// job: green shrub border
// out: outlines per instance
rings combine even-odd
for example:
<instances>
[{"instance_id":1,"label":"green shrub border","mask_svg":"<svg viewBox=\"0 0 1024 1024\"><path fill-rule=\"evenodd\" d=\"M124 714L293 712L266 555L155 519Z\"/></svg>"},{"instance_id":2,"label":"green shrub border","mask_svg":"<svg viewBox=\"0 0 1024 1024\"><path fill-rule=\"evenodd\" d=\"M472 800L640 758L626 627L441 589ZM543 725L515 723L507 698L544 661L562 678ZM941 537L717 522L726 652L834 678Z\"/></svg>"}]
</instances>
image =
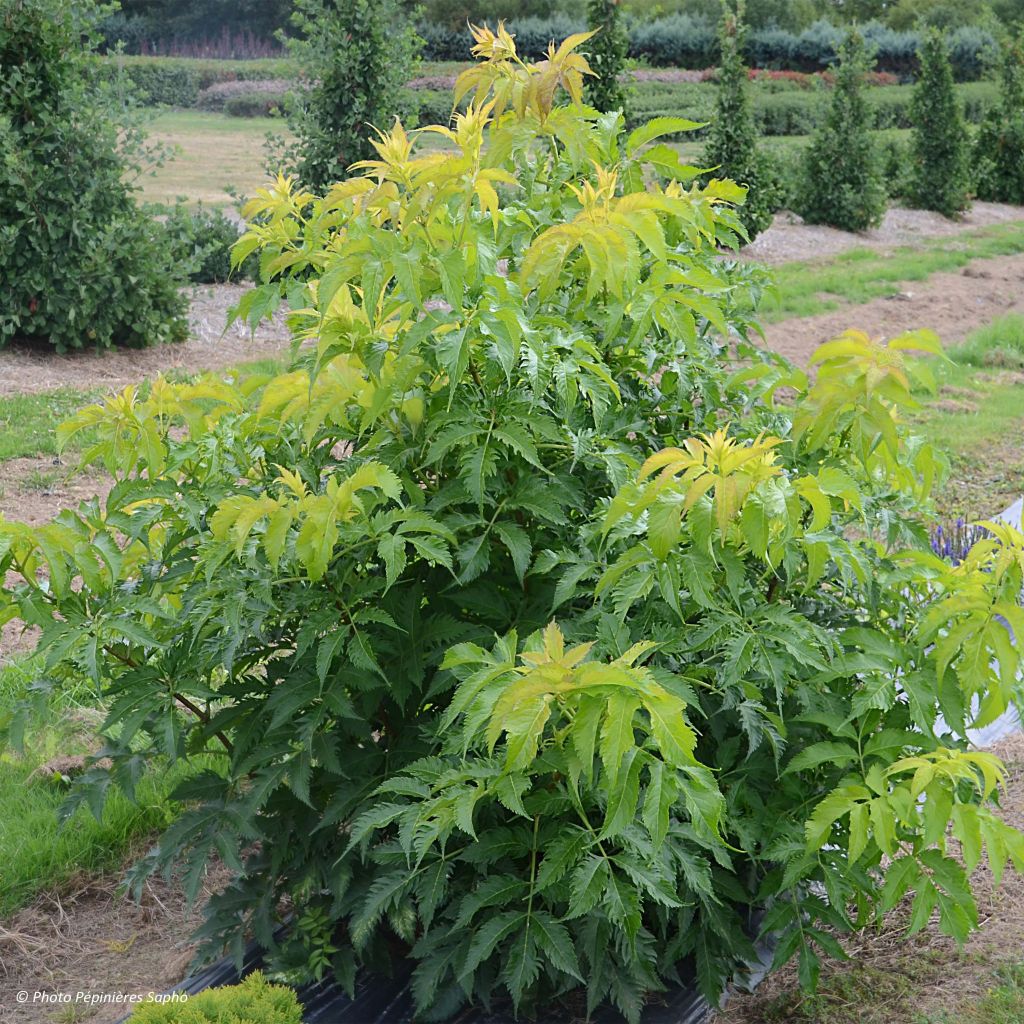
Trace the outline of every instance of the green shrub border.
<instances>
[{"instance_id":1,"label":"green shrub border","mask_svg":"<svg viewBox=\"0 0 1024 1024\"><path fill-rule=\"evenodd\" d=\"M273 78L298 79L295 63L285 59L234 61L152 57L113 57L104 59L108 74L116 80L119 75L147 104L186 107L195 106L199 93L212 85L229 81L259 81ZM780 89L776 83L756 83L752 85L753 113L759 133L770 136L810 134L821 122L827 109L828 88ZM647 81L636 83L632 91L633 119L638 123L657 116L684 116L703 121L712 117L717 87L712 83L667 82ZM865 94L877 129L912 127L911 104L912 86L870 87ZM968 122L979 123L998 102L998 87L991 81L961 83L956 88ZM450 92L422 88L415 92L420 101L421 123L445 123L451 109Z\"/></svg>"}]
</instances>

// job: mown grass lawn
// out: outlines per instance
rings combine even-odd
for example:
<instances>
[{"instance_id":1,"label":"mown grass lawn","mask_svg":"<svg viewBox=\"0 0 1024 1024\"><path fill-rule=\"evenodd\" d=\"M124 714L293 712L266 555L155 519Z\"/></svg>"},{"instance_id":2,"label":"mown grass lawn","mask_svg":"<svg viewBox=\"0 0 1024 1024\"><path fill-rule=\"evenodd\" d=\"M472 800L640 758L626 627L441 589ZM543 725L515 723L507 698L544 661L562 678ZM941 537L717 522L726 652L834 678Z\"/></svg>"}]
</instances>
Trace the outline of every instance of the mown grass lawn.
<instances>
[{"instance_id":1,"label":"mown grass lawn","mask_svg":"<svg viewBox=\"0 0 1024 1024\"><path fill-rule=\"evenodd\" d=\"M206 205L221 206L234 204L230 191L237 191L249 197L271 177L265 169L265 141L268 133L288 135L284 122L277 118L240 118L219 113L193 110L172 110L157 113L149 127L150 139L177 148L177 155L140 180L141 198L149 202L173 203L181 197L191 205L201 202Z\"/></svg>"},{"instance_id":2,"label":"mown grass lawn","mask_svg":"<svg viewBox=\"0 0 1024 1024\"><path fill-rule=\"evenodd\" d=\"M101 395L99 391L66 387L51 391L27 394L17 394L0 397L0 462L21 457L57 455L55 429L64 421Z\"/></svg>"},{"instance_id":3,"label":"mown grass lawn","mask_svg":"<svg viewBox=\"0 0 1024 1024\"><path fill-rule=\"evenodd\" d=\"M149 836L172 821L175 812L167 797L175 783L174 771L144 775L137 786L138 804L132 804L119 792L110 792L100 820L83 806L62 825L57 813L67 794L66 782L39 774L38 768L57 756L85 755L91 752L90 739L103 716L87 684L62 689L48 703L45 722L28 727L22 738L14 729L14 742L0 753L0 920L31 901L38 893L57 889L81 872L96 874L121 868L127 856ZM0 667L0 725L43 673L41 658L30 658Z\"/></svg>"}]
</instances>

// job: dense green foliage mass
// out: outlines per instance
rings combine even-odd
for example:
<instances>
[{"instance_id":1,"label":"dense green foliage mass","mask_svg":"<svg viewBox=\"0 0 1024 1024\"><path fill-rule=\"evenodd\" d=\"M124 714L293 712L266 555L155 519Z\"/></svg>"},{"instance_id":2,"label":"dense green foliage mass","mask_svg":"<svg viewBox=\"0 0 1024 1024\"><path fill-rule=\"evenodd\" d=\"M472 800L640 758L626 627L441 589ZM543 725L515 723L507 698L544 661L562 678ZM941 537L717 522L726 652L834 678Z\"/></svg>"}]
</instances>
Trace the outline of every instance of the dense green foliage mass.
<instances>
[{"instance_id":1,"label":"dense green foliage mass","mask_svg":"<svg viewBox=\"0 0 1024 1024\"><path fill-rule=\"evenodd\" d=\"M288 123L298 140L286 153L290 168L308 188L323 189L346 175L348 166L373 154L369 134L371 127L382 130L410 109L411 100L405 85L411 75L417 41L400 0L296 0L293 23L301 35L288 41L289 50L299 64L306 85L295 94L287 110Z\"/></svg>"},{"instance_id":2,"label":"dense green foliage mass","mask_svg":"<svg viewBox=\"0 0 1024 1024\"><path fill-rule=\"evenodd\" d=\"M289 18L292 8L291 0L119 0L119 17L104 27L114 35L127 32L129 39L151 40L185 40L208 39L226 32L248 31L259 37L271 39L275 32L289 27Z\"/></svg>"},{"instance_id":3,"label":"dense green foliage mass","mask_svg":"<svg viewBox=\"0 0 1024 1024\"><path fill-rule=\"evenodd\" d=\"M0 522L0 596L0 622L15 617L41 627L48 687L85 674L108 702L102 756L73 792L72 807L133 783L147 763L175 762L190 777L175 791L185 809L133 874L134 883L179 858L194 892L212 855L234 868L238 878L211 903L203 936L239 951L250 933L271 947L271 964L294 981L331 972L346 984L402 955L415 961L414 991L423 1014L445 1018L470 1001L525 1015L584 990L590 1009L610 1001L635 1023L645 1003L691 967L712 1000L750 955L753 912L778 939L776 963L798 956L803 983L814 986L820 952L837 953L836 933L867 927L912 893L911 932L938 914L942 930L962 940L978 920L968 878L985 853L998 879L1008 860L1024 868L1024 840L988 806L1004 774L999 762L958 737L998 716L1013 699L1024 653L1009 638L1023 633L1024 534L997 523L955 568L929 552L928 491L943 461L904 426L913 390L933 383L920 354L940 347L927 331L878 343L851 331L818 351L813 379L749 342L762 272L719 255L738 235L743 188L727 180L700 181L661 138L689 125L667 118L624 133L620 117L582 106L585 36L571 37L538 62L523 62L507 32L475 31L478 63L459 77L454 99L472 98L466 113L411 138L400 123L374 141L374 156L318 197L282 176L249 205L235 261L259 251L264 282L243 299L238 314L256 322L287 298L297 347L289 371L271 377L153 384L86 409L60 430L63 441L91 431L85 458L114 474L113 490L42 527ZM275 939L283 905L293 922L285 940Z\"/></svg>"},{"instance_id":4,"label":"dense green foliage mass","mask_svg":"<svg viewBox=\"0 0 1024 1024\"><path fill-rule=\"evenodd\" d=\"M99 82L89 51L95 40L93 29L97 12L91 2L70 4L56 0L10 0L0 7L0 347L15 338L51 344L58 350L117 345L139 346L182 338L184 301L177 294L178 277L163 251L159 228L137 206L125 176L138 169L141 139L137 126L119 104L110 85Z\"/></svg>"},{"instance_id":5,"label":"dense green foliage mass","mask_svg":"<svg viewBox=\"0 0 1024 1024\"><path fill-rule=\"evenodd\" d=\"M710 0L707 15L669 14L648 20L627 20L630 57L650 65L699 69L715 65L718 53L716 25L720 11L720 0ZM784 31L772 26L753 28L746 37L744 57L753 67L816 72L835 62L847 30L840 26L820 21L799 32ZM863 33L872 48L876 69L911 78L916 71L920 34L916 31L894 31L876 21L862 26ZM958 81L978 80L986 71L990 56L998 51L992 31L970 25L951 31L950 40L954 72ZM507 26L515 35L520 53L535 59L542 57L550 40L586 27L580 11L573 16L560 15L542 18L517 18ZM453 26L432 22L420 22L417 29L425 42L423 56L430 60L466 60L470 56L463 22ZM489 3L477 20L492 22L500 15Z\"/></svg>"},{"instance_id":6,"label":"dense green foliage mass","mask_svg":"<svg viewBox=\"0 0 1024 1024\"><path fill-rule=\"evenodd\" d=\"M804 168L804 185L798 200L798 211L808 222L827 224L849 231L861 231L878 224L886 207L886 195L879 158L871 135L862 79L866 70L866 57L863 39L857 32L851 32L841 51L828 117L823 125L816 131L807 151Z\"/></svg>"},{"instance_id":7,"label":"dense green foliage mass","mask_svg":"<svg viewBox=\"0 0 1024 1024\"><path fill-rule=\"evenodd\" d=\"M912 109L913 131L908 174L907 197L913 206L937 211L950 218L960 213L968 206L969 172L968 139L962 113L956 96L946 42L939 30L932 30L925 38L920 55L921 71L916 85Z\"/></svg>"},{"instance_id":8,"label":"dense green foliage mass","mask_svg":"<svg viewBox=\"0 0 1024 1024\"><path fill-rule=\"evenodd\" d=\"M301 1024L301 1009L293 990L284 986L269 984L259 970L249 975L241 984L210 989L191 996L184 1002L164 1001L151 1001L138 1006L127 1019L131 1024Z\"/></svg>"},{"instance_id":9,"label":"dense green foliage mass","mask_svg":"<svg viewBox=\"0 0 1024 1024\"><path fill-rule=\"evenodd\" d=\"M164 105L187 107L199 105L204 90L221 83L238 81L297 80L300 74L299 63L287 57L257 60L225 60L172 57L145 57L117 54L103 57L99 65L101 77L114 83L121 96L129 93L146 105Z\"/></svg>"},{"instance_id":10,"label":"dense green foliage mass","mask_svg":"<svg viewBox=\"0 0 1024 1024\"><path fill-rule=\"evenodd\" d=\"M238 239L240 232L239 222L221 210L200 205L194 209L181 203L161 211L158 206L153 212L162 218L166 245L176 265L191 281L199 283L221 283L233 279L252 279L255 275L256 261L253 256L242 265L233 269L231 265L231 249Z\"/></svg>"},{"instance_id":11,"label":"dense green foliage mass","mask_svg":"<svg viewBox=\"0 0 1024 1024\"><path fill-rule=\"evenodd\" d=\"M718 88L715 111L703 157L704 165L716 169L717 174L734 180L748 188L747 200L738 213L750 240L770 225L781 198L781 191L776 174L769 158L758 146L758 138L753 119L747 70L741 55L744 30L742 19L743 5L741 0L733 12L726 6L720 29L721 53L718 72Z\"/></svg>"},{"instance_id":12,"label":"dense green foliage mass","mask_svg":"<svg viewBox=\"0 0 1024 1024\"><path fill-rule=\"evenodd\" d=\"M589 41L588 58L594 77L586 84L586 101L600 111L619 111L629 120L626 90L620 77L625 73L628 50L628 37L622 25L619 0L588 0L588 21L590 29L597 34Z\"/></svg>"},{"instance_id":13,"label":"dense green foliage mass","mask_svg":"<svg viewBox=\"0 0 1024 1024\"><path fill-rule=\"evenodd\" d=\"M798 33L815 30L824 19L835 25L878 19L896 31L912 30L923 24L947 29L1024 22L1024 0L819 0L748 0L748 21L757 30ZM110 26L112 33L122 33L129 39L159 39L201 40L245 29L259 37L270 38L275 30L287 29L290 4L285 0L121 0L122 14ZM417 6L425 21L458 32L469 22L580 16L581 0L426 0ZM660 16L686 16L703 25L714 21L719 13L719 0L620 0L624 15L637 22L650 21Z\"/></svg>"},{"instance_id":14,"label":"dense green foliage mass","mask_svg":"<svg viewBox=\"0 0 1024 1024\"><path fill-rule=\"evenodd\" d=\"M1024 35L1004 44L1000 72L1000 104L987 115L980 128L975 143L973 157L976 179L976 193L979 199L1020 204L1024 202Z\"/></svg>"}]
</instances>

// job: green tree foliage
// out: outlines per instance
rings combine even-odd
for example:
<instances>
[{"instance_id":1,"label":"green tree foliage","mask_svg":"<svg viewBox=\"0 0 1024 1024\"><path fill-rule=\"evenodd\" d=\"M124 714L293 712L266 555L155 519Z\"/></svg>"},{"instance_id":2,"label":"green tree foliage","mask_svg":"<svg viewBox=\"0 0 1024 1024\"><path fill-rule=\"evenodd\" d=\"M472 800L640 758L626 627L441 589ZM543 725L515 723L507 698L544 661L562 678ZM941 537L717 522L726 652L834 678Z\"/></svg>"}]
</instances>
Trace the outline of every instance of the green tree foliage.
<instances>
[{"instance_id":1,"label":"green tree foliage","mask_svg":"<svg viewBox=\"0 0 1024 1024\"><path fill-rule=\"evenodd\" d=\"M858 32L851 30L841 48L829 113L824 124L816 131L807 151L804 169L805 182L799 200L798 212L809 222L827 224L849 231L862 231L879 223L885 210L886 194L878 156L870 131L870 117L864 95L863 79L868 64L863 40Z\"/></svg>"},{"instance_id":2,"label":"green tree foliage","mask_svg":"<svg viewBox=\"0 0 1024 1024\"><path fill-rule=\"evenodd\" d=\"M9 0L0 9L0 347L13 339L29 339L53 345L58 350L115 345L140 346L184 337L183 302L177 292L178 275L163 251L160 228L138 209L126 177L139 170L142 136L131 114L124 112L110 84L99 81L91 54L98 11L89 0L73 4L56 0Z\"/></svg>"},{"instance_id":3,"label":"green tree foliage","mask_svg":"<svg viewBox=\"0 0 1024 1024\"><path fill-rule=\"evenodd\" d=\"M979 199L1012 203L1024 203L1024 34L1004 43L1000 71L1000 103L983 121L975 141L973 156L976 178L976 194Z\"/></svg>"},{"instance_id":4,"label":"green tree foliage","mask_svg":"<svg viewBox=\"0 0 1024 1024\"><path fill-rule=\"evenodd\" d=\"M238 220L219 209L204 207L201 203L191 208L180 202L173 206L153 208L162 216L166 243L174 261L187 274L188 280L198 283L215 283L254 278L256 258L252 257L241 266L231 267L231 250L241 231Z\"/></svg>"},{"instance_id":5,"label":"green tree foliage","mask_svg":"<svg viewBox=\"0 0 1024 1024\"><path fill-rule=\"evenodd\" d=\"M742 55L745 31L743 19L743 0L737 0L735 9L725 2L719 29L720 55L715 111L703 157L705 166L715 168L717 172L748 187L747 199L740 211L740 217L748 236L752 239L770 225L781 198L781 188L770 158L759 148L757 131L754 123L747 70Z\"/></svg>"},{"instance_id":6,"label":"green tree foliage","mask_svg":"<svg viewBox=\"0 0 1024 1024\"><path fill-rule=\"evenodd\" d=\"M913 206L937 211L950 218L960 213L968 206L969 168L969 144L962 111L956 94L946 41L942 33L933 28L925 37L920 50L920 71L912 102L913 131L908 178L908 198Z\"/></svg>"},{"instance_id":7,"label":"green tree foliage","mask_svg":"<svg viewBox=\"0 0 1024 1024\"><path fill-rule=\"evenodd\" d=\"M1000 715L1014 696L1024 653L1010 638L1023 633L1024 534L998 523L955 568L930 553L925 525L929 489L942 460L905 426L915 390L934 384L922 354L941 350L927 331L879 343L852 331L818 351L813 378L746 341L762 278L754 267L719 259L718 241L736 235L743 188L723 179L701 184L661 137L688 124L666 117L624 133L621 119L581 107L586 34L569 38L539 63L522 62L508 33L476 30L477 64L457 79L467 112L412 138L397 124L351 176L317 197L283 176L251 203L235 260L259 250L265 282L243 298L238 314L256 322L287 295L297 351L287 373L242 381L153 382L86 409L60 431L64 441L87 429L95 440L84 455L115 475L113 491L43 526L0 523L0 591L0 622L15 616L40 627L48 682L87 675L108 701L102 756L72 793L98 810L110 785L128 790L146 763L173 761L190 776L176 792L184 810L132 879L181 858L193 893L214 854L239 874L211 904L203 935L236 949L254 933L289 979L332 973L347 983L398 953L415 960L414 991L421 1009L442 1018L470 1000L528 1014L580 988L591 1009L610 1000L631 1022L688 960L711 999L750 953L751 909L765 910L762 931L778 935L778 964L798 956L803 982L813 987L820 952L837 953L836 933L868 926L912 892L911 932L938 914L941 928L961 941L978 921L968 879L984 854L998 879L1008 860L1024 868L1024 841L989 806L1004 770L957 736ZM282 905L293 920L287 939L274 945ZM217 751L217 771L194 760Z\"/></svg>"},{"instance_id":8,"label":"green tree foliage","mask_svg":"<svg viewBox=\"0 0 1024 1024\"><path fill-rule=\"evenodd\" d=\"M209 989L189 997L186 1002L164 1001L151 1001L138 1006L127 1019L133 1024L255 1024L300 1024L302 1017L300 1006L293 990L287 987L268 983L261 971L255 971L239 984Z\"/></svg>"},{"instance_id":9,"label":"green tree foliage","mask_svg":"<svg viewBox=\"0 0 1024 1024\"><path fill-rule=\"evenodd\" d=\"M586 83L586 101L600 111L618 111L629 119L626 89L621 79L626 70L629 41L621 19L619 0L588 0L588 27L596 33L589 43L588 59L595 76Z\"/></svg>"},{"instance_id":10,"label":"green tree foliage","mask_svg":"<svg viewBox=\"0 0 1024 1024\"><path fill-rule=\"evenodd\" d=\"M262 39L271 39L276 31L287 27L291 6L290 0L120 0L119 7L125 18L150 39L200 40L213 38L225 31L232 32L247 31Z\"/></svg>"},{"instance_id":11,"label":"green tree foliage","mask_svg":"<svg viewBox=\"0 0 1024 1024\"><path fill-rule=\"evenodd\" d=\"M426 22L442 25L464 33L467 22L478 23L529 18L542 19L560 15L578 16L582 6L578 0L496 0L427 0L418 7Z\"/></svg>"},{"instance_id":12,"label":"green tree foliage","mask_svg":"<svg viewBox=\"0 0 1024 1024\"><path fill-rule=\"evenodd\" d=\"M293 22L300 36L286 41L290 52L297 59L308 87L293 97L285 115L297 141L285 156L291 169L308 188L323 189L346 175L349 166L372 155L371 128L386 130L396 118L415 106L405 84L410 79L418 42L401 0L296 0Z\"/></svg>"},{"instance_id":13,"label":"green tree foliage","mask_svg":"<svg viewBox=\"0 0 1024 1024\"><path fill-rule=\"evenodd\" d=\"M984 24L992 15L992 6L985 0L899 0L889 6L886 15L886 23L895 29L902 31L911 31L924 25L948 30L970 25Z\"/></svg>"}]
</instances>

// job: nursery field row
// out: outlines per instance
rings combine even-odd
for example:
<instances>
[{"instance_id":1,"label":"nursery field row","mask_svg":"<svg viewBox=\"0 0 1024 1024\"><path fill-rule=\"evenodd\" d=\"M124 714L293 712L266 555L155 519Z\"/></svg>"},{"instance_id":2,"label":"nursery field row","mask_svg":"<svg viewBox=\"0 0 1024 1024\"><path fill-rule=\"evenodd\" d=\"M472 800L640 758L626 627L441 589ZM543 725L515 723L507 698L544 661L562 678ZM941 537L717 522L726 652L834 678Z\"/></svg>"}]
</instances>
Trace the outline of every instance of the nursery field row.
<instances>
[{"instance_id":1,"label":"nursery field row","mask_svg":"<svg viewBox=\"0 0 1024 1024\"><path fill-rule=\"evenodd\" d=\"M171 158L140 179L141 198L151 202L169 204L179 200L192 204L223 206L234 203L233 193L249 196L268 181L265 146L267 134L286 134L281 120L267 117L235 118L222 113L192 110L166 110L155 114L150 126L151 139L172 148ZM763 146L784 172L791 174L809 139L809 135L785 134L767 138ZM885 129L874 132L874 138L883 148L894 144L904 146L910 133L905 129ZM700 139L675 144L688 160L699 160L704 144Z\"/></svg>"}]
</instances>

